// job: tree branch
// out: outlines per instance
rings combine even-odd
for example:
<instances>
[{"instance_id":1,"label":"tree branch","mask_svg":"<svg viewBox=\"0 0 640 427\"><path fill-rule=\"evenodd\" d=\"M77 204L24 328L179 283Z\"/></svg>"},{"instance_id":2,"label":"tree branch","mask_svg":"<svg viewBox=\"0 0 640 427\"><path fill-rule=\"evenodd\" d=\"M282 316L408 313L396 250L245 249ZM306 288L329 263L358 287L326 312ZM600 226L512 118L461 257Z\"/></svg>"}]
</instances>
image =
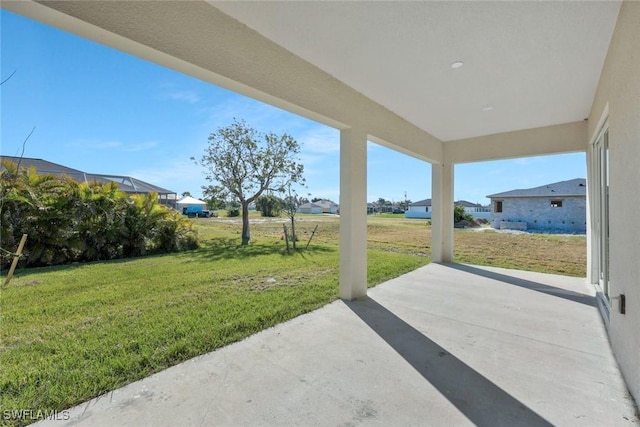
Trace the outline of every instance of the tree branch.
<instances>
[{"instance_id":1,"label":"tree branch","mask_svg":"<svg viewBox=\"0 0 640 427\"><path fill-rule=\"evenodd\" d=\"M13 76L17 71L18 70L14 70L6 79L1 82L0 81L0 86L6 82L13 77Z\"/></svg>"}]
</instances>

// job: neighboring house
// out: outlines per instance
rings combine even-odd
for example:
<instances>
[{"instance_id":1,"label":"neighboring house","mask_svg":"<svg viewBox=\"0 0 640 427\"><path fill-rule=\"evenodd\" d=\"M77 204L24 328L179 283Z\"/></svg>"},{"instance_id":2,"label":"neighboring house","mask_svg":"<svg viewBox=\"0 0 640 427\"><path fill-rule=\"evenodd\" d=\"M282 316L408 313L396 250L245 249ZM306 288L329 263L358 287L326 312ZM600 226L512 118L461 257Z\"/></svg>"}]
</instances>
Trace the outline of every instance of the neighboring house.
<instances>
[{"instance_id":1,"label":"neighboring house","mask_svg":"<svg viewBox=\"0 0 640 427\"><path fill-rule=\"evenodd\" d=\"M492 202L491 224L494 229L509 229L570 232L575 233L586 233L586 179L578 178L533 188L512 190L487 196Z\"/></svg>"},{"instance_id":2,"label":"neighboring house","mask_svg":"<svg viewBox=\"0 0 640 427\"><path fill-rule=\"evenodd\" d=\"M432 215L432 203L431 199L426 199L410 204L408 209L405 213L405 218L420 218L431 219ZM460 205L465 208L465 212L471 214L475 219L482 218L489 219L490 215L490 208L474 203L462 200L454 202L454 205Z\"/></svg>"},{"instance_id":3,"label":"neighboring house","mask_svg":"<svg viewBox=\"0 0 640 427\"><path fill-rule=\"evenodd\" d=\"M174 208L176 207L177 193L137 179L129 176L89 173L74 169L58 164L41 159L7 156L2 155L0 158L1 162L10 161L23 167L34 167L38 174L48 174L61 177L67 176L78 182L83 183L95 182L102 183L117 182L120 191L130 194L143 194L156 193L160 203Z\"/></svg>"},{"instance_id":4,"label":"neighboring house","mask_svg":"<svg viewBox=\"0 0 640 427\"><path fill-rule=\"evenodd\" d=\"M491 206L482 206L481 204L469 202L464 200L460 200L453 203L456 206L463 206L466 213L470 214L474 219L490 219L491 215Z\"/></svg>"},{"instance_id":5,"label":"neighboring house","mask_svg":"<svg viewBox=\"0 0 640 427\"><path fill-rule=\"evenodd\" d=\"M316 201L315 204L320 206L322 209L322 213L326 213L335 214L338 212L338 208L339 206L335 203L331 201L327 200L323 200L319 201Z\"/></svg>"},{"instance_id":6,"label":"neighboring house","mask_svg":"<svg viewBox=\"0 0 640 427\"><path fill-rule=\"evenodd\" d=\"M323 208L321 205L314 203L305 203L301 205L300 205L297 210L298 213L315 214L322 214L323 212Z\"/></svg>"},{"instance_id":7,"label":"neighboring house","mask_svg":"<svg viewBox=\"0 0 640 427\"><path fill-rule=\"evenodd\" d=\"M185 196L176 202L176 209L183 214L187 215L190 214L198 214L202 213L206 206L206 202L194 198L190 196Z\"/></svg>"},{"instance_id":8,"label":"neighboring house","mask_svg":"<svg viewBox=\"0 0 640 427\"><path fill-rule=\"evenodd\" d=\"M426 199L409 204L408 210L404 213L406 218L423 218L430 219L432 215L432 210L431 199Z\"/></svg>"},{"instance_id":9,"label":"neighboring house","mask_svg":"<svg viewBox=\"0 0 640 427\"><path fill-rule=\"evenodd\" d=\"M376 211L376 205L373 203L368 202L367 205L367 214L374 214Z\"/></svg>"}]
</instances>

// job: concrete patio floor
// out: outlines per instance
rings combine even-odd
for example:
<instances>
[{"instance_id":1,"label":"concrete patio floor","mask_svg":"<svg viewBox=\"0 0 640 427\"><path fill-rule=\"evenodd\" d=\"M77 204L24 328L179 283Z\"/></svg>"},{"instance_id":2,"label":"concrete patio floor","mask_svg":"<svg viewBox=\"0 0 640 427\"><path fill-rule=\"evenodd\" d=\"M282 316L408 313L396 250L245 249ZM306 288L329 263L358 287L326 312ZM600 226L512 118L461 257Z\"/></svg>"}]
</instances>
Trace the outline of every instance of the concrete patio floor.
<instances>
[{"instance_id":1,"label":"concrete patio floor","mask_svg":"<svg viewBox=\"0 0 640 427\"><path fill-rule=\"evenodd\" d=\"M615 362L591 290L584 279L459 264L431 264L369 290L369 298L351 302L338 301L209 354L191 360L71 409L69 420L40 422L51 426L356 426L360 425L405 426L628 426L640 424Z\"/></svg>"}]
</instances>

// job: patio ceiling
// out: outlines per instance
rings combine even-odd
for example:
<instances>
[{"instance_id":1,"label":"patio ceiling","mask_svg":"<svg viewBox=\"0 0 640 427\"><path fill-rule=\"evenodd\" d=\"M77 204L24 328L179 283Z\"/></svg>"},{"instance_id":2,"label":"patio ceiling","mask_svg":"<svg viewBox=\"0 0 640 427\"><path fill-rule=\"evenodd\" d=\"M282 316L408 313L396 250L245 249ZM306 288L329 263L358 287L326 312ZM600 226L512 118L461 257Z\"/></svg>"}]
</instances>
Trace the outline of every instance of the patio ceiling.
<instances>
[{"instance_id":1,"label":"patio ceiling","mask_svg":"<svg viewBox=\"0 0 640 427\"><path fill-rule=\"evenodd\" d=\"M587 136L583 119L588 116L620 6L619 1L591 2L336 2L90 1L2 1L3 7L132 54L341 129L360 129L373 141L425 160L444 164L584 150ZM451 63L463 60L464 66L453 70Z\"/></svg>"},{"instance_id":2,"label":"patio ceiling","mask_svg":"<svg viewBox=\"0 0 640 427\"><path fill-rule=\"evenodd\" d=\"M441 140L445 141L578 121L588 117L598 81L620 6L620 2L531 2L525 1L491 2L484 1L446 2L212 2L214 6ZM463 61L462 68L452 69L451 63Z\"/></svg>"}]
</instances>

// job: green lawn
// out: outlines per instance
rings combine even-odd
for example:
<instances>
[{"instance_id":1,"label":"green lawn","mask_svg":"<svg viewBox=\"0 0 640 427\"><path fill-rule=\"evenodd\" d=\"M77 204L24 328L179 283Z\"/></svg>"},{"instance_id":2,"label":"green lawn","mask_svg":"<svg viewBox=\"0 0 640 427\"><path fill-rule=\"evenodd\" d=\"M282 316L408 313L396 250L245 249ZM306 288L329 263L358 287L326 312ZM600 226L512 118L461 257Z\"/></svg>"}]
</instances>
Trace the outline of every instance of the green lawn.
<instances>
[{"instance_id":1,"label":"green lawn","mask_svg":"<svg viewBox=\"0 0 640 427\"><path fill-rule=\"evenodd\" d=\"M196 251L120 261L18 271L12 283L1 290L0 401L2 409L61 410L193 357L241 339L261 330L315 309L338 298L338 253L336 243L321 243L322 230L308 250L287 254L279 235L283 224L255 227L252 244L244 247L238 245L239 230L236 224L199 221L203 247ZM370 250L369 283L375 284L428 263L426 257Z\"/></svg>"},{"instance_id":2,"label":"green lawn","mask_svg":"<svg viewBox=\"0 0 640 427\"><path fill-rule=\"evenodd\" d=\"M252 226L252 243L248 246L240 246L240 219L223 218L195 220L203 246L195 251L134 259L18 271L11 285L2 287L0 293L0 409L62 410L200 354L205 353L321 306L338 298L338 217L299 214L297 228L301 247L305 246L314 227L319 226L308 250L286 253L282 236L283 219L279 222L258 222ZM464 230L455 230L456 261L584 276L585 236L512 235ZM425 221L369 216L368 221L368 277L370 287L429 263L430 228ZM6 424L19 425L17 421L0 421Z\"/></svg>"}]
</instances>

